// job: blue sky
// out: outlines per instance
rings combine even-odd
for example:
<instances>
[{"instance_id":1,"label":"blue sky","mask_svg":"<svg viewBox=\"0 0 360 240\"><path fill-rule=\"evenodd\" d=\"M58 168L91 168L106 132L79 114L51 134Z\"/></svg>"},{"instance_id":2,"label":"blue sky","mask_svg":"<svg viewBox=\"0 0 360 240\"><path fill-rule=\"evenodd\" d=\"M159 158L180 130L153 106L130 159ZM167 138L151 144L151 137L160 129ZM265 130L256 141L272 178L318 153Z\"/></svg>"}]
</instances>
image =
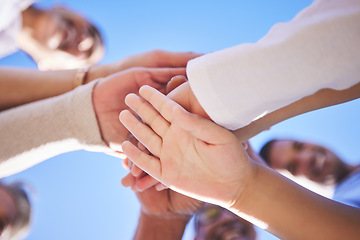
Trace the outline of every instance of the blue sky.
<instances>
[{"instance_id":1,"label":"blue sky","mask_svg":"<svg viewBox=\"0 0 360 240\"><path fill-rule=\"evenodd\" d=\"M192 51L205 53L222 49L243 43L258 41L275 23L289 20L299 11L310 4L310 0L247 1L235 0L211 1L198 0L166 1L124 0L86 1L70 0L62 1L44 0L39 3L45 6L63 3L73 9L80 11L98 25L104 35L107 51L102 63L109 63L129 55L154 49L163 49L177 51ZM99 153L77 151L57 156L23 172L5 179L9 181L21 180L29 183L36 190L33 198L34 212L33 226L27 240L71 240L82 239L93 240L97 239L116 240L131 239L136 226L139 210L139 206L132 191L121 186L121 178L127 174L121 165L121 160ZM329 147L350 163L358 163L360 154L359 142L360 138L360 100L320 110L297 117L276 125L270 130L250 139L256 150L266 141L274 137L290 137L317 142ZM0 60L1 66L12 66L37 67L22 53L17 53ZM194 239L189 230L183 239ZM269 235L263 234L259 239L272 239Z\"/></svg>"}]
</instances>

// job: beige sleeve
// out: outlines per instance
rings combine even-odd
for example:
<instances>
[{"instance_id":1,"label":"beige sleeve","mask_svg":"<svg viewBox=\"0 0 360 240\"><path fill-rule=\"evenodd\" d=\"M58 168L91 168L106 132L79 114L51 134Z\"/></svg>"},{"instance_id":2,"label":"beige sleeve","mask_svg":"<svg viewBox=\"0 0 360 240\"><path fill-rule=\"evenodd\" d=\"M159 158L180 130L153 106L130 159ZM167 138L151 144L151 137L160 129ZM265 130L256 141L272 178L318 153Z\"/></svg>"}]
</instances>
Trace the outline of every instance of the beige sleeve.
<instances>
[{"instance_id":1,"label":"beige sleeve","mask_svg":"<svg viewBox=\"0 0 360 240\"><path fill-rule=\"evenodd\" d=\"M56 97L50 98L7 110L0 113L0 173L0 177L4 177L19 172L39 163L47 159L62 153L82 149L94 151L107 151L108 149L106 145L102 140L92 103L92 91L97 81L94 81L86 85L79 87L72 91Z\"/></svg>"}]
</instances>

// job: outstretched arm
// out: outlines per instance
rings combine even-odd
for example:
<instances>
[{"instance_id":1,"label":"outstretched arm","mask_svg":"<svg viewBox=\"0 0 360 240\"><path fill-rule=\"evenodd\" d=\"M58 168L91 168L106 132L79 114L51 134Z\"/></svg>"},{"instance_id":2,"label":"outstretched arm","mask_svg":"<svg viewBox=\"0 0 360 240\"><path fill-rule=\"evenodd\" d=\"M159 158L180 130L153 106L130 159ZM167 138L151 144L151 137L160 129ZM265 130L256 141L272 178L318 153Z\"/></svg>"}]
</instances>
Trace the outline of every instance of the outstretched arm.
<instances>
[{"instance_id":1,"label":"outstretched arm","mask_svg":"<svg viewBox=\"0 0 360 240\"><path fill-rule=\"evenodd\" d=\"M283 108L277 110L261 118L242 128L233 131L240 142L245 142L256 135L268 129L272 126L292 117L308 112L333 105L340 104L360 97L360 83L348 89L343 90L323 89L312 95L299 100ZM183 106L187 110L191 112L202 116L209 119L209 117L200 105L190 87L189 83L184 83L169 94L168 96L176 102ZM136 186L139 190L143 190L156 184L156 180L152 179L148 176L146 176L137 181ZM132 173L137 177L141 172L136 166L132 168Z\"/></svg>"},{"instance_id":2,"label":"outstretched arm","mask_svg":"<svg viewBox=\"0 0 360 240\"><path fill-rule=\"evenodd\" d=\"M168 189L159 192L155 187L153 187L141 192L137 191L135 192L141 206L139 219L134 239L139 240L153 240L182 239L183 234L187 224L190 219L201 207L203 203L195 199L183 195ZM138 179L129 173L129 174L122 179L122 184L126 187L134 187ZM126 164L128 162L126 158L125 160Z\"/></svg>"},{"instance_id":3,"label":"outstretched arm","mask_svg":"<svg viewBox=\"0 0 360 240\"><path fill-rule=\"evenodd\" d=\"M256 163L247 155L241 145L232 133L208 120L192 114L183 109L177 104L158 92L148 87L144 87L139 91L144 100L133 95L127 96L127 103L142 119L147 125L139 121L128 111L122 112L120 116L122 122L139 141L146 146L155 157L141 151L129 142L123 142L123 150L135 164L172 189L192 197L220 205L232 211L247 220L265 229L283 239L340 239L345 236L349 239L355 239L360 235L360 230L357 225L360 220L360 210L322 197L296 184L272 170ZM299 227L306 224L307 231L302 231ZM150 107L148 101L156 110Z\"/></svg>"},{"instance_id":4,"label":"outstretched arm","mask_svg":"<svg viewBox=\"0 0 360 240\"><path fill-rule=\"evenodd\" d=\"M169 67L174 68L181 67L185 67L188 61L196 57L200 56L200 54L188 52L174 52L159 50L154 50L126 57L123 59L113 63L92 66L87 72L82 69L51 71L40 71L36 69L32 69L8 67L0 67L0 111L13 107L39 100L60 95L70 91L79 85L88 83L99 78L103 78L115 73L134 67Z\"/></svg>"},{"instance_id":5,"label":"outstretched arm","mask_svg":"<svg viewBox=\"0 0 360 240\"><path fill-rule=\"evenodd\" d=\"M166 84L174 75L186 73L184 68L138 68L120 72L78 88L63 95L24 105L4 111L0 113L0 130L1 134L0 141L1 152L0 159L0 177L4 177L21 171L58 154L81 149L96 151L113 152L108 146L112 145L119 145L127 138L129 133L118 120L119 112L127 108L124 102L125 96L130 93L137 93L139 88L143 85L151 85L165 93Z\"/></svg>"},{"instance_id":6,"label":"outstretched arm","mask_svg":"<svg viewBox=\"0 0 360 240\"><path fill-rule=\"evenodd\" d=\"M244 142L264 131L268 129L272 126L298 115L319 109L343 103L359 98L360 98L360 83L358 83L347 89L342 90L326 89L322 89L311 95L303 98L293 103L268 114L263 117L258 119L246 126L233 131L241 143ZM192 90L189 83L184 83L169 94L169 97L181 105L187 110L191 112L210 119L210 118L197 100L196 96Z\"/></svg>"}]
</instances>

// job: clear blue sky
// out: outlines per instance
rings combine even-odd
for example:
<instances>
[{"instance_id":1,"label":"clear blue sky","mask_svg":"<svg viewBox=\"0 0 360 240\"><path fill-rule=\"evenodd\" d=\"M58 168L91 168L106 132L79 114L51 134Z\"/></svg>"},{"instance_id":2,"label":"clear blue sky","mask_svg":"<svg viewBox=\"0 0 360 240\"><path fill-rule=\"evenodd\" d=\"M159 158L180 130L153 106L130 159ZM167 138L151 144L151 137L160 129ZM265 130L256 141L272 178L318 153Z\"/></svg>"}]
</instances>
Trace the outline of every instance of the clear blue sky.
<instances>
[{"instance_id":1,"label":"clear blue sky","mask_svg":"<svg viewBox=\"0 0 360 240\"><path fill-rule=\"evenodd\" d=\"M105 37L107 52L102 62L106 63L115 61L125 56L153 49L162 49L180 51L211 52L246 42L254 42L264 35L274 23L290 20L298 11L311 4L310 0L247 1L235 0L210 1L200 0L164 1L127 0L109 1L89 1L67 0L63 1L45 0L39 3L47 6L57 3L63 3L91 18L101 29ZM37 193L33 200L34 210L33 228L27 240L74 240L78 239L95 240L101 239L112 240L124 240L132 238L137 221L139 206L133 192L121 186L120 182L126 171L122 169L121 160L99 153L79 151L57 156L23 172L8 178L9 181L22 180L30 183ZM275 137L291 137L318 142L332 148L346 160L352 163L358 163L360 154L359 142L360 138L360 100L303 115L277 125L270 130L255 137L251 140L256 150L269 139ZM0 60L0 65L35 67L24 53L17 53ZM187 240L194 239L190 230L183 238ZM260 239L271 239L267 234Z\"/></svg>"}]
</instances>

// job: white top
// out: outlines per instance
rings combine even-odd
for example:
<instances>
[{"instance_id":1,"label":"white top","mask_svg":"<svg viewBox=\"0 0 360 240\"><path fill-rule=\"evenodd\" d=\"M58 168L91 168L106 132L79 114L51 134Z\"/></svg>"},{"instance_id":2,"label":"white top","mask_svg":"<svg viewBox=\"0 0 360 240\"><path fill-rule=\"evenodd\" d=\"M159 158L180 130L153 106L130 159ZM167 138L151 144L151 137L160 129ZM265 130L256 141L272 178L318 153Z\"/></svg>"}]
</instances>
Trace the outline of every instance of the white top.
<instances>
[{"instance_id":1,"label":"white top","mask_svg":"<svg viewBox=\"0 0 360 240\"><path fill-rule=\"evenodd\" d=\"M201 105L207 113L216 123L232 130L240 128L265 115L313 93L323 88L346 89L359 82L360 74L360 0L315 0L312 5L300 12L290 22L277 24L261 39L257 42L244 44L202 56L189 62L187 68L187 73L191 88Z\"/></svg>"},{"instance_id":2,"label":"white top","mask_svg":"<svg viewBox=\"0 0 360 240\"><path fill-rule=\"evenodd\" d=\"M56 155L63 153L82 149L94 151L106 152L110 150L103 141L100 132L92 103L92 91L94 86L97 81L93 81L85 85L78 87L74 90L65 94L13 108L0 113L0 178L11 175L26 169Z\"/></svg>"},{"instance_id":3,"label":"white top","mask_svg":"<svg viewBox=\"0 0 360 240\"><path fill-rule=\"evenodd\" d=\"M31 5L38 0L0 0L0 58L4 57L18 50L16 46L16 38L20 31L22 26L22 19L21 12L26 9Z\"/></svg>"},{"instance_id":4,"label":"white top","mask_svg":"<svg viewBox=\"0 0 360 240\"><path fill-rule=\"evenodd\" d=\"M352 174L340 183L335 189L333 199L339 202L352 206L359 208L360 208L360 170L357 170Z\"/></svg>"}]
</instances>

